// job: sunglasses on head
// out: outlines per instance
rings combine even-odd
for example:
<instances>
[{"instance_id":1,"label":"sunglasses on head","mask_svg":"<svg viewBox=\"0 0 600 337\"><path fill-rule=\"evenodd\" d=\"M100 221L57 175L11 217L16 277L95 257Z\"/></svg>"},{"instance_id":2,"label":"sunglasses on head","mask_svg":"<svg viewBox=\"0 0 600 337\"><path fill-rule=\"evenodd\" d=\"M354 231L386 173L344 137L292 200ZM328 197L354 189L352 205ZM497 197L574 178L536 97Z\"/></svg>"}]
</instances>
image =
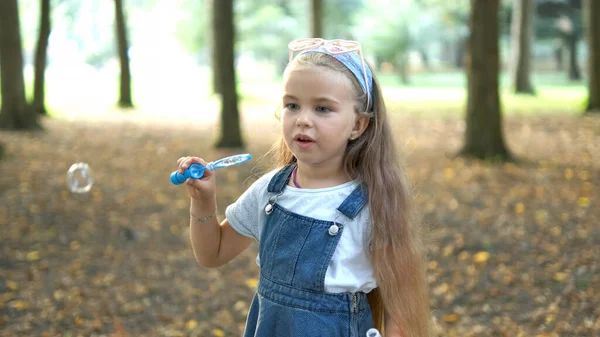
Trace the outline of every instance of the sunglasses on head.
<instances>
[{"instance_id":1,"label":"sunglasses on head","mask_svg":"<svg viewBox=\"0 0 600 337\"><path fill-rule=\"evenodd\" d=\"M367 78L366 68L360 43L356 41L339 39L331 40L325 40L321 38L304 38L302 39L294 40L288 44L289 56L289 61L291 62L293 58L294 52L298 52L317 49L323 47L330 55L336 55L356 52L360 57L363 75L363 79L367 96L367 109L370 105L370 90Z\"/></svg>"}]
</instances>

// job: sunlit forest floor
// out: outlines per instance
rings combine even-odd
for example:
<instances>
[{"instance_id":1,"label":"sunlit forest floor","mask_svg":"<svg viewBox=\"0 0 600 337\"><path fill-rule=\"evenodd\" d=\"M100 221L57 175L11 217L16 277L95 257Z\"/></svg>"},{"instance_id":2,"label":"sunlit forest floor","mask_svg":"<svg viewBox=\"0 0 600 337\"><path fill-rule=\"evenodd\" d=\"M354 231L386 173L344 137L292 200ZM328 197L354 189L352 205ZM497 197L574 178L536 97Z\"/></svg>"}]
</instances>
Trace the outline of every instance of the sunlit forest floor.
<instances>
[{"instance_id":1,"label":"sunlit forest floor","mask_svg":"<svg viewBox=\"0 0 600 337\"><path fill-rule=\"evenodd\" d=\"M0 332L1 336L239 336L257 280L256 244L222 269L203 269L195 264L188 238L188 196L184 187L171 185L168 178L180 156L195 154L211 160L240 151L217 151L211 148L218 131L213 114L167 118L134 113L113 113L102 115L43 120L45 131L36 133L0 132L2 141L7 145L7 156L0 164ZM550 114L509 115L504 124L509 149L520 159L517 163L496 164L453 158L460 146L465 125L460 117L426 118L395 113L392 121L415 189L416 207L422 218L428 251L428 276L437 336L598 336L600 332L600 204L600 118ZM254 159L249 163L217 172L219 213L269 166L268 158L262 157L277 136L277 125L269 109L244 111L244 135ZM86 161L94 171L95 183L88 194L72 194L66 186L66 173L71 163Z\"/></svg>"}]
</instances>

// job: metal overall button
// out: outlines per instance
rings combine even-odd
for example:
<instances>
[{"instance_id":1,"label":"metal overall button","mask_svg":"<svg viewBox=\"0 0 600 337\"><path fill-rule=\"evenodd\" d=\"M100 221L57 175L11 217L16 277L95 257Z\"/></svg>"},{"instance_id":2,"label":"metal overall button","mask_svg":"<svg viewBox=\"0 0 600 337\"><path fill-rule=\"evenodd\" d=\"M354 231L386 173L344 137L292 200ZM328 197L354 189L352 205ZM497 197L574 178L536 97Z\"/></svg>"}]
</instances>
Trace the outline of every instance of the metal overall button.
<instances>
[{"instance_id":1,"label":"metal overall button","mask_svg":"<svg viewBox=\"0 0 600 337\"><path fill-rule=\"evenodd\" d=\"M334 224L330 226L328 231L329 235L334 236L339 232L339 226L336 226L338 225L334 223Z\"/></svg>"},{"instance_id":2,"label":"metal overall button","mask_svg":"<svg viewBox=\"0 0 600 337\"><path fill-rule=\"evenodd\" d=\"M272 214L274 206L273 208L273 206L276 200L283 192L283 189L282 191L275 195L270 197L267 204L264 209L266 214L267 215L268 215Z\"/></svg>"},{"instance_id":3,"label":"metal overall button","mask_svg":"<svg viewBox=\"0 0 600 337\"><path fill-rule=\"evenodd\" d=\"M265 212L268 216L269 215L272 213L273 209L273 205L269 202L266 206L265 208Z\"/></svg>"},{"instance_id":4,"label":"metal overall button","mask_svg":"<svg viewBox=\"0 0 600 337\"><path fill-rule=\"evenodd\" d=\"M328 234L331 236L335 236L339 233L340 229L346 224L338 224L338 222L337 221L340 215L339 212L338 213L335 218L334 217L333 224L329 227L328 232Z\"/></svg>"}]
</instances>

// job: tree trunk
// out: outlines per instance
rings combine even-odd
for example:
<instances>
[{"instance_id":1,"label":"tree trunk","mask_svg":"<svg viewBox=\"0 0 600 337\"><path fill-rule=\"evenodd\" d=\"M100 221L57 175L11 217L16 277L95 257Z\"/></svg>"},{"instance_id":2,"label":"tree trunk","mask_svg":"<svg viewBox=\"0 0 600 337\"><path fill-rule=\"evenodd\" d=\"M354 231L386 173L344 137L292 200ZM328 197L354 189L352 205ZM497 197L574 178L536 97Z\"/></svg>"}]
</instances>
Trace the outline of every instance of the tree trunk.
<instances>
[{"instance_id":1,"label":"tree trunk","mask_svg":"<svg viewBox=\"0 0 600 337\"><path fill-rule=\"evenodd\" d=\"M563 45L556 47L554 51L554 57L556 64L556 70L557 72L561 72L564 70L563 53Z\"/></svg>"},{"instance_id":2,"label":"tree trunk","mask_svg":"<svg viewBox=\"0 0 600 337\"><path fill-rule=\"evenodd\" d=\"M220 77L221 101L221 123L220 138L216 145L219 148L239 148L244 146L241 134L240 119L238 108L238 100L236 88L235 59L235 31L233 19L233 0L219 0L214 2L215 8L214 13L216 17L215 34L216 51L219 67L217 70Z\"/></svg>"},{"instance_id":3,"label":"tree trunk","mask_svg":"<svg viewBox=\"0 0 600 337\"><path fill-rule=\"evenodd\" d=\"M461 155L470 156L482 159L491 159L508 160L510 156L504 142L502 128L502 123L499 94L499 22L498 17L500 0L471 0L470 33L468 45L468 54L466 62L468 89L468 94L466 120L465 143Z\"/></svg>"},{"instance_id":4,"label":"tree trunk","mask_svg":"<svg viewBox=\"0 0 600 337\"><path fill-rule=\"evenodd\" d=\"M118 104L120 107L129 108L133 107L131 95L131 77L129 64L128 49L129 47L127 39L126 22L123 6L123 0L115 0L115 8L116 28L118 51L120 63L120 92Z\"/></svg>"},{"instance_id":5,"label":"tree trunk","mask_svg":"<svg viewBox=\"0 0 600 337\"><path fill-rule=\"evenodd\" d=\"M454 64L457 70L458 69L464 69L466 43L467 43L465 38L461 37L460 36L456 42L456 43L454 59Z\"/></svg>"},{"instance_id":6,"label":"tree trunk","mask_svg":"<svg viewBox=\"0 0 600 337\"><path fill-rule=\"evenodd\" d=\"M35 55L34 92L34 97L32 107L34 112L44 115L48 114L45 107L45 72L47 60L47 53L48 41L51 29L50 12L50 0L41 0L40 24L38 40Z\"/></svg>"},{"instance_id":7,"label":"tree trunk","mask_svg":"<svg viewBox=\"0 0 600 337\"><path fill-rule=\"evenodd\" d=\"M586 112L600 113L600 3L596 0L586 0L584 3L585 7L584 9L587 31L588 55L588 92L589 94Z\"/></svg>"},{"instance_id":8,"label":"tree trunk","mask_svg":"<svg viewBox=\"0 0 600 337\"><path fill-rule=\"evenodd\" d=\"M568 77L570 81L577 81L581 80L581 72L577 61L578 55L577 57L578 51L577 46L578 38L575 32L572 32L565 37L565 41L568 53L569 62L568 69Z\"/></svg>"},{"instance_id":9,"label":"tree trunk","mask_svg":"<svg viewBox=\"0 0 600 337\"><path fill-rule=\"evenodd\" d=\"M322 0L312 0L311 3L312 23L311 27L312 31L311 30L312 37L319 38L323 38L322 13Z\"/></svg>"},{"instance_id":10,"label":"tree trunk","mask_svg":"<svg viewBox=\"0 0 600 337\"><path fill-rule=\"evenodd\" d=\"M535 0L516 0L513 4L512 27L511 33L513 58L512 63L512 74L513 88L516 93L528 94L533 95L535 91L530 79L531 65L531 50L533 30L533 23L535 7Z\"/></svg>"},{"instance_id":11,"label":"tree trunk","mask_svg":"<svg viewBox=\"0 0 600 337\"><path fill-rule=\"evenodd\" d=\"M211 51L211 55L210 60L211 60L212 76L212 90L213 94L219 94L222 92L220 88L220 74L218 73L219 65L219 60L217 51L218 31L220 22L218 22L220 13L218 12L219 8L215 4L218 0L211 0L209 1L212 11L210 22L211 22L211 34L209 34L209 43Z\"/></svg>"},{"instance_id":12,"label":"tree trunk","mask_svg":"<svg viewBox=\"0 0 600 337\"><path fill-rule=\"evenodd\" d=\"M424 49L426 48L419 48L418 52L419 52L423 66L423 67L425 70L430 71L431 70L429 53Z\"/></svg>"},{"instance_id":13,"label":"tree trunk","mask_svg":"<svg viewBox=\"0 0 600 337\"><path fill-rule=\"evenodd\" d=\"M404 52L397 56L395 67L402 83L404 85L409 85L411 84L410 80L408 67L409 65L409 61L408 52Z\"/></svg>"},{"instance_id":14,"label":"tree trunk","mask_svg":"<svg viewBox=\"0 0 600 337\"><path fill-rule=\"evenodd\" d=\"M23 66L22 47L21 43L18 4L18 0L0 0L0 77L1 95L0 128L7 129L39 129L41 127L38 121L39 115L34 113L30 106L27 105L25 94L23 70Z\"/></svg>"}]
</instances>

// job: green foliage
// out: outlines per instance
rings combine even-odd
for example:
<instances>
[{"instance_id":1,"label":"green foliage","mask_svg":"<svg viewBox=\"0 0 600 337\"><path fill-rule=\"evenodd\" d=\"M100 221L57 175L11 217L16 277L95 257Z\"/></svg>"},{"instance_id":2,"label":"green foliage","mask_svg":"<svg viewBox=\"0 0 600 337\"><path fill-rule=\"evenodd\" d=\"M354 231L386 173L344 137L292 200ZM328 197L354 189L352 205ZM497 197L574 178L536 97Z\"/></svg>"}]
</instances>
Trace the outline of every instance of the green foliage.
<instances>
[{"instance_id":1,"label":"green foliage","mask_svg":"<svg viewBox=\"0 0 600 337\"><path fill-rule=\"evenodd\" d=\"M86 55L85 60L86 63L97 68L100 68L109 61L114 58L117 52L116 48L115 43L108 43L104 44L100 44L96 49L92 50Z\"/></svg>"},{"instance_id":2,"label":"green foliage","mask_svg":"<svg viewBox=\"0 0 600 337\"><path fill-rule=\"evenodd\" d=\"M324 2L325 7L323 20L324 32L325 37L331 39L355 39L352 29L354 27L365 19L365 15L355 15L355 13L360 12L364 7L367 1L363 0L328 0ZM369 16L374 16L374 13L363 13Z\"/></svg>"},{"instance_id":3,"label":"green foliage","mask_svg":"<svg viewBox=\"0 0 600 337\"><path fill-rule=\"evenodd\" d=\"M208 44L211 28L210 22L212 13L209 2L209 0L178 0L181 7L181 14L176 27L176 37L185 50L193 54L198 55L209 48Z\"/></svg>"},{"instance_id":4,"label":"green foliage","mask_svg":"<svg viewBox=\"0 0 600 337\"><path fill-rule=\"evenodd\" d=\"M568 28L572 28L572 32L577 36L581 35L583 31L583 20L581 10L581 8L574 5L570 5L566 3L557 2L550 4L543 4L538 5L537 15L535 25L536 38L541 39L553 39L563 37L571 33Z\"/></svg>"},{"instance_id":5,"label":"green foliage","mask_svg":"<svg viewBox=\"0 0 600 337\"><path fill-rule=\"evenodd\" d=\"M260 60L273 61L280 61L287 58L288 54L287 45L290 41L307 35L307 25L303 25L301 21L294 15L286 13L285 9L279 5L273 4L264 4L266 5L244 7L240 6L238 15L240 51L249 53Z\"/></svg>"},{"instance_id":6,"label":"green foliage","mask_svg":"<svg viewBox=\"0 0 600 337\"><path fill-rule=\"evenodd\" d=\"M409 49L414 43L416 39L416 29L413 24L417 8L412 0L379 0L377 1L370 1L363 10L362 17L361 27L357 28L356 34L365 46L368 51L373 54L378 61L386 61L396 65L402 65ZM377 12L377 16L372 14Z\"/></svg>"}]
</instances>

